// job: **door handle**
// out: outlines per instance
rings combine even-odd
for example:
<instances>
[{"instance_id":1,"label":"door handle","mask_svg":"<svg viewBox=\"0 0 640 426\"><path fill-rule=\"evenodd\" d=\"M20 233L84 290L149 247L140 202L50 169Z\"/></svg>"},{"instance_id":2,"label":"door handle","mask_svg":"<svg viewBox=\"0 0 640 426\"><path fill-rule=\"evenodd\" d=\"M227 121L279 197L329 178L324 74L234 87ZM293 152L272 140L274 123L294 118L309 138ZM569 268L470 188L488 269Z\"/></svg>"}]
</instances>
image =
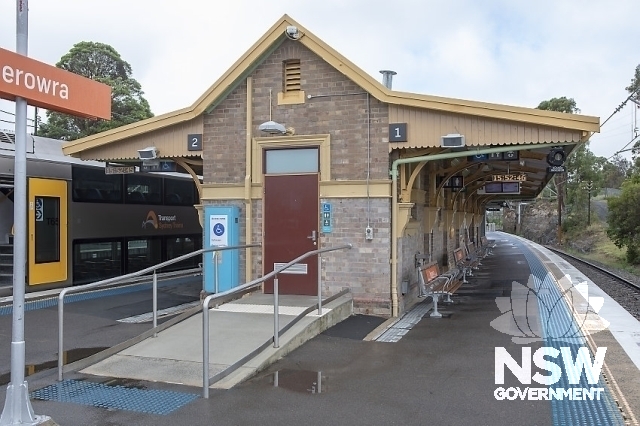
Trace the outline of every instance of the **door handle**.
<instances>
[{"instance_id":1,"label":"door handle","mask_svg":"<svg viewBox=\"0 0 640 426\"><path fill-rule=\"evenodd\" d=\"M313 230L311 234L312 235L307 236L308 239L311 239L315 246L317 239L317 234L316 230Z\"/></svg>"}]
</instances>

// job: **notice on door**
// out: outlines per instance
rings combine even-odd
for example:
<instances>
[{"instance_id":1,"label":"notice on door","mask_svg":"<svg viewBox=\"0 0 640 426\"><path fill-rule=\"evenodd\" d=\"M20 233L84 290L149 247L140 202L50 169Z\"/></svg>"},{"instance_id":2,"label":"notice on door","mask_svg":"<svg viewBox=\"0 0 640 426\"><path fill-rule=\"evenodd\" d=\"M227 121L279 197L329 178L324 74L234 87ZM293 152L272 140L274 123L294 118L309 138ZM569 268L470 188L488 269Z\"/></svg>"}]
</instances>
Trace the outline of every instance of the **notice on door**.
<instances>
[{"instance_id":1,"label":"notice on door","mask_svg":"<svg viewBox=\"0 0 640 426\"><path fill-rule=\"evenodd\" d=\"M228 246L228 216L224 215L211 215L210 218L210 240L209 245L210 247L223 246Z\"/></svg>"}]
</instances>

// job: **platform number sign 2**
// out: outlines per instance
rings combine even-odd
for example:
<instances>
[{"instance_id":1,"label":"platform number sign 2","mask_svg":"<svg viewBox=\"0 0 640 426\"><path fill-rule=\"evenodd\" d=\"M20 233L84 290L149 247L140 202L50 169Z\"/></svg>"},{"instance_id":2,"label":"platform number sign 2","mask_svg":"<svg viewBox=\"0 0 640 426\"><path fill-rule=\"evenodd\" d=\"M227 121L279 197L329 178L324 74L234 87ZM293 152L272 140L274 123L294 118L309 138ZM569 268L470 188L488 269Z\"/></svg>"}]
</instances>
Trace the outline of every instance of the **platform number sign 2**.
<instances>
[{"instance_id":1,"label":"platform number sign 2","mask_svg":"<svg viewBox=\"0 0 640 426\"><path fill-rule=\"evenodd\" d=\"M407 142L407 123L393 123L389 125L389 142Z\"/></svg>"},{"instance_id":2,"label":"platform number sign 2","mask_svg":"<svg viewBox=\"0 0 640 426\"><path fill-rule=\"evenodd\" d=\"M187 145L188 151L201 151L202 149L202 134L190 134L188 135L187 136Z\"/></svg>"}]
</instances>

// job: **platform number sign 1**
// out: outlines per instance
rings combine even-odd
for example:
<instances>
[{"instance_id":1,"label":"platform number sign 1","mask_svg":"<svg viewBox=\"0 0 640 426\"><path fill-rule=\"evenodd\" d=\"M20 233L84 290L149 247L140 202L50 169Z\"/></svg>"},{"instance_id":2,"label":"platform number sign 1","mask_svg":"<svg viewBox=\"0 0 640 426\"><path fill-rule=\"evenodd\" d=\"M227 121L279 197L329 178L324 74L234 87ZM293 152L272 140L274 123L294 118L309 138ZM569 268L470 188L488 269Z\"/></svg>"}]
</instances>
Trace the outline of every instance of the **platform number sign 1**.
<instances>
[{"instance_id":1,"label":"platform number sign 1","mask_svg":"<svg viewBox=\"0 0 640 426\"><path fill-rule=\"evenodd\" d=\"M202 149L202 134L190 134L188 135L187 136L187 145L188 151L201 151Z\"/></svg>"},{"instance_id":2,"label":"platform number sign 1","mask_svg":"<svg viewBox=\"0 0 640 426\"><path fill-rule=\"evenodd\" d=\"M407 142L407 123L393 123L389 125L389 142Z\"/></svg>"}]
</instances>

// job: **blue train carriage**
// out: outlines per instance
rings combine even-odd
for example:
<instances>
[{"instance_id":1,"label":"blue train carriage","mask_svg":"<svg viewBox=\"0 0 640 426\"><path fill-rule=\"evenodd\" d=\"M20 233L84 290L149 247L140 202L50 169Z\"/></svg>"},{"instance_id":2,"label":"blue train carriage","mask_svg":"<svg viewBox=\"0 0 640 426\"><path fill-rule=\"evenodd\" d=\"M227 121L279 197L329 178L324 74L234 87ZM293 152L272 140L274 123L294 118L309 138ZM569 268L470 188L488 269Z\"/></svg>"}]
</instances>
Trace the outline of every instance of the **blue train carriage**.
<instances>
[{"instance_id":1,"label":"blue train carriage","mask_svg":"<svg viewBox=\"0 0 640 426\"><path fill-rule=\"evenodd\" d=\"M62 141L47 138L27 136L27 228L27 290L82 284L133 272L202 248L202 231L194 204L199 202L196 187L191 176L174 173L145 173L107 174L104 163L64 156L61 149ZM0 286L12 286L12 257L14 135L6 132L0 132L0 248L3 254L0 261ZM199 256L173 265L165 271L198 268Z\"/></svg>"}]
</instances>

